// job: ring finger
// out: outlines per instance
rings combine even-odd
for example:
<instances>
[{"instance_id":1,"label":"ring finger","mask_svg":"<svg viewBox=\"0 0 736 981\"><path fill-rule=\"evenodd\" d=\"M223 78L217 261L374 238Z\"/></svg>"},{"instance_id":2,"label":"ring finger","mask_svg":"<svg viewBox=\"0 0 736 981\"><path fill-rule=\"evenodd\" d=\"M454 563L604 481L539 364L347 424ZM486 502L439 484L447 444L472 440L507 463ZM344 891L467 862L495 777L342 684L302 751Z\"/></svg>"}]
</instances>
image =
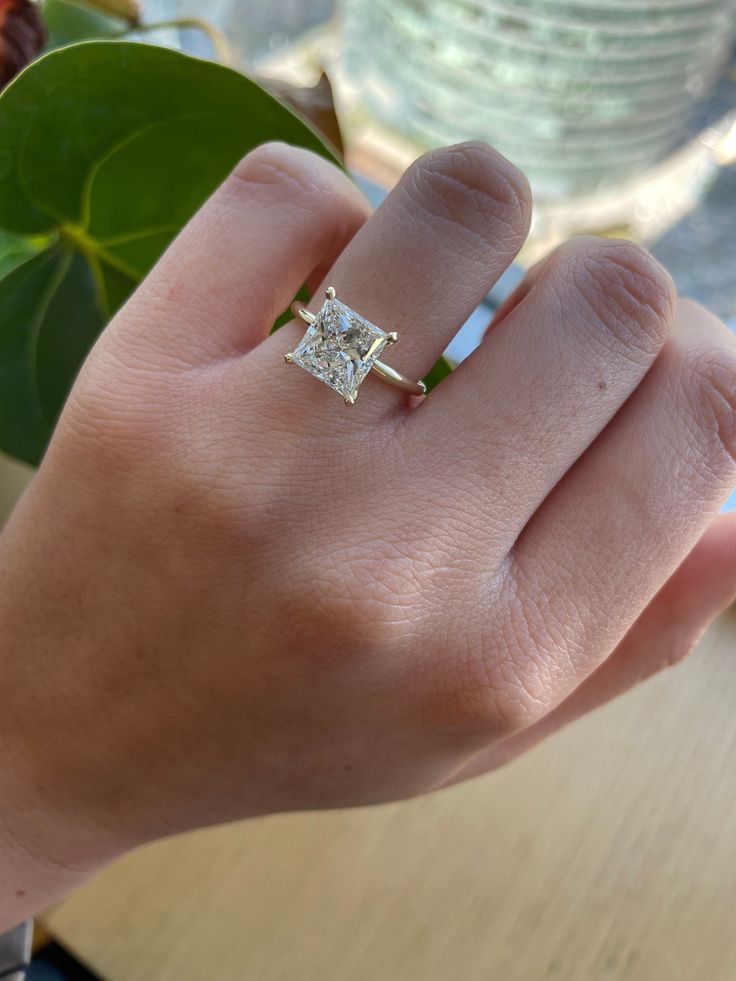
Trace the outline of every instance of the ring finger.
<instances>
[{"instance_id":1,"label":"ring finger","mask_svg":"<svg viewBox=\"0 0 736 981\"><path fill-rule=\"evenodd\" d=\"M405 374L419 379L428 372L453 336L515 256L526 237L530 213L530 196L526 180L511 164L484 143L467 143L431 151L409 168L389 196L344 250L321 285L332 285L342 301L381 328L399 333L400 345L391 352L390 363ZM335 397L306 374L289 369L277 377L281 400L303 412L305 405L314 405L326 426L324 412ZM277 364L305 330L298 320L267 341L248 360L261 369ZM361 406L353 412L360 421L395 412L397 393L372 382L370 394L361 392ZM344 426L346 410L334 404L334 421ZM310 307L317 310L323 299L318 293Z\"/></svg>"}]
</instances>

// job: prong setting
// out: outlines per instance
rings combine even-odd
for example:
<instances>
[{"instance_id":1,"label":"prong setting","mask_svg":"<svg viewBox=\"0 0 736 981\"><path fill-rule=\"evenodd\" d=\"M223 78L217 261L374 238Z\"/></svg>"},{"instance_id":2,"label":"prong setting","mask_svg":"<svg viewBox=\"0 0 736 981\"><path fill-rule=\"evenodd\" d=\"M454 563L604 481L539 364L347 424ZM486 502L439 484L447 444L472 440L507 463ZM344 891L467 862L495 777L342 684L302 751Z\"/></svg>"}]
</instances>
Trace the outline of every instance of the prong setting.
<instances>
[{"instance_id":1,"label":"prong setting","mask_svg":"<svg viewBox=\"0 0 736 981\"><path fill-rule=\"evenodd\" d=\"M303 303L300 301L294 301L291 305L290 310L294 317L298 317L306 323L311 325L316 320L316 315L307 310Z\"/></svg>"},{"instance_id":2,"label":"prong setting","mask_svg":"<svg viewBox=\"0 0 736 981\"><path fill-rule=\"evenodd\" d=\"M328 286L325 291L326 298L329 300L333 300L336 299L336 291L334 287Z\"/></svg>"}]
</instances>

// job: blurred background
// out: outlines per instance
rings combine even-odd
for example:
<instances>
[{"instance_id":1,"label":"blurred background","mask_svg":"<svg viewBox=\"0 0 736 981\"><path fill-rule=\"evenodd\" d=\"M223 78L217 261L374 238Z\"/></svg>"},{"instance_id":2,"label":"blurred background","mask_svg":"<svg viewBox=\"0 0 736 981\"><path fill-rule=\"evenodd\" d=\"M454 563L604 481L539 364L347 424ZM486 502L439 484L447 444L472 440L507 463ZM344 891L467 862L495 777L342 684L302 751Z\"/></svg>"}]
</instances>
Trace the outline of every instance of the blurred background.
<instances>
[{"instance_id":1,"label":"blurred background","mask_svg":"<svg viewBox=\"0 0 736 981\"><path fill-rule=\"evenodd\" d=\"M674 685L666 675L541 748L507 773L431 800L343 815L296 816L189 836L130 857L43 920L31 981L101 977L116 981L183 981L206 977L260 981L445 981L568 979L572 981L732 981L736 976L736 842L736 733L733 712L735 624L732 616L708 634L699 667L685 667ZM127 25L115 33L221 60L257 78L313 120L376 205L414 158L431 147L467 139L488 140L525 171L536 201L531 233L523 252L455 339L447 355L458 362L476 345L494 309L530 266L560 241L577 232L629 237L646 244L673 274L681 292L701 301L736 329L736 0L209 0L108 0L87 5L95 16L122 13ZM74 39L79 25L63 0L45 3L51 44ZM0 521L31 473L25 465L0 461Z\"/></svg>"},{"instance_id":2,"label":"blurred background","mask_svg":"<svg viewBox=\"0 0 736 981\"><path fill-rule=\"evenodd\" d=\"M529 176L537 207L531 237L521 262L532 262L560 239L579 231L631 235L657 247L682 279L682 289L703 299L723 317L736 324L736 295L732 215L722 212L735 204L729 169L736 159L736 71L730 62L736 27L735 0L342 0L336 4L327 0L218 0L207 5L207 16L226 33L235 62L249 72L302 86L316 84L323 69L331 80L348 164L380 186L390 185L413 158L430 147L475 138L492 142ZM186 0L148 0L158 17L197 12L202 5ZM178 42L206 53L207 40L180 35ZM708 219L685 221L696 212Z\"/></svg>"}]
</instances>

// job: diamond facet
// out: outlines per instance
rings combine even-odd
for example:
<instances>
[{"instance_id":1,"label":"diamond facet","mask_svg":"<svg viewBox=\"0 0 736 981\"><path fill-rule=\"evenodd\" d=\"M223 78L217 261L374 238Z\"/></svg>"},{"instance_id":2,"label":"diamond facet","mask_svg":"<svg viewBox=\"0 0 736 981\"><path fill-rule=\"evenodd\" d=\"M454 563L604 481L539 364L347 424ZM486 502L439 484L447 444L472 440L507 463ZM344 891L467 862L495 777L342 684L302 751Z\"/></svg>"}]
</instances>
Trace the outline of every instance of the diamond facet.
<instances>
[{"instance_id":1,"label":"diamond facet","mask_svg":"<svg viewBox=\"0 0 736 981\"><path fill-rule=\"evenodd\" d=\"M337 299L328 297L289 360L306 370L339 393L347 402L353 402L357 396L358 388L389 341L391 336L362 317Z\"/></svg>"}]
</instances>

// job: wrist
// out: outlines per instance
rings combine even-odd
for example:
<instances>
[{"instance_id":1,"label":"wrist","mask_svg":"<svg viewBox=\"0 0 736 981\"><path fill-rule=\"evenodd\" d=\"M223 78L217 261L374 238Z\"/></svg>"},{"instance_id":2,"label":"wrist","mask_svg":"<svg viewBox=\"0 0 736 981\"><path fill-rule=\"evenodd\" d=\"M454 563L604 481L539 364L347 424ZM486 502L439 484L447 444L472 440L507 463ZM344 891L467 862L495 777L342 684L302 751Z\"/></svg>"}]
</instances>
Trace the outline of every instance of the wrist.
<instances>
[{"instance_id":1,"label":"wrist","mask_svg":"<svg viewBox=\"0 0 736 981\"><path fill-rule=\"evenodd\" d=\"M43 550L43 527L24 500L0 536L0 676L4 685L0 713L0 932L61 898L101 866L124 850L102 817L94 811L94 794L87 792L81 777L85 767L75 747L81 744L70 730L60 706L68 696L56 675L51 677L47 665L68 662L67 676L73 676L74 635L61 618L59 604L49 600L59 589L48 589L52 563L33 561L34 549ZM83 739L92 741L92 729L87 729Z\"/></svg>"},{"instance_id":2,"label":"wrist","mask_svg":"<svg viewBox=\"0 0 736 981\"><path fill-rule=\"evenodd\" d=\"M87 871L66 866L52 857L57 848L61 829L55 829L52 836L39 807L31 807L29 800L21 799L17 792L17 778L8 768L7 761L3 760L0 766L0 792L3 802L0 818L0 933L62 898L83 881L92 870Z\"/></svg>"}]
</instances>

